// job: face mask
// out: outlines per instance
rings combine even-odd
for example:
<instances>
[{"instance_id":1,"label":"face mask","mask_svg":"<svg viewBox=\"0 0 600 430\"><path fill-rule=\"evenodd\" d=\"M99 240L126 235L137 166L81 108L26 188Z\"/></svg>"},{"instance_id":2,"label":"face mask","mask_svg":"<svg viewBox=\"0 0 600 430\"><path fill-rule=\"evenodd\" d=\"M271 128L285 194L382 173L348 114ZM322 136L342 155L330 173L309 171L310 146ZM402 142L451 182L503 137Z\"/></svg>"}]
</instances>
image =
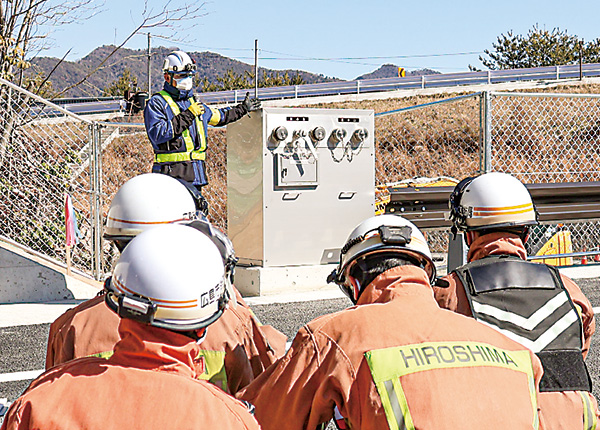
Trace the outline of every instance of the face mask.
<instances>
[{"instance_id":1,"label":"face mask","mask_svg":"<svg viewBox=\"0 0 600 430\"><path fill-rule=\"evenodd\" d=\"M191 76L177 80L176 89L177 87L177 89L186 91L192 89L193 82Z\"/></svg>"}]
</instances>

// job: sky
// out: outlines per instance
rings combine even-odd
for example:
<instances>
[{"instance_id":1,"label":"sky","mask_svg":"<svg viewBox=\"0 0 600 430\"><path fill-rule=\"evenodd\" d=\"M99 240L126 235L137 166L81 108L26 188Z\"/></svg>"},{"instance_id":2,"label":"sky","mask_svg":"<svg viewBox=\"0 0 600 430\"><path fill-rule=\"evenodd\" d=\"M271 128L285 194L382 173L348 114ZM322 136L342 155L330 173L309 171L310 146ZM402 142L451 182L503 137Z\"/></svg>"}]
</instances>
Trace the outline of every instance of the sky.
<instances>
[{"instance_id":1,"label":"sky","mask_svg":"<svg viewBox=\"0 0 600 430\"><path fill-rule=\"evenodd\" d=\"M273 69L298 69L348 80L370 72L387 63L395 64L409 71L428 68L444 73L468 71L469 65L484 68L478 57L495 42L500 35L509 33L526 35L535 25L550 30L558 28L587 42L600 37L600 2L587 0L576 2L545 0L461 1L335 0L312 0L288 1L262 0L246 1L236 0L220 1L204 2L199 18L179 24L179 28L150 28L131 38L125 47L133 49L147 49L149 31L152 46L177 47L186 51L211 51L254 65L254 44L258 40L258 65ZM67 25L54 29L51 35L54 46L38 55L61 57L71 48L66 60L75 61L85 56L98 46L121 43L142 20L143 0L105 0L101 12L81 23ZM148 0L149 10L159 12L168 1ZM170 0L170 7L175 7L191 0Z\"/></svg>"}]
</instances>

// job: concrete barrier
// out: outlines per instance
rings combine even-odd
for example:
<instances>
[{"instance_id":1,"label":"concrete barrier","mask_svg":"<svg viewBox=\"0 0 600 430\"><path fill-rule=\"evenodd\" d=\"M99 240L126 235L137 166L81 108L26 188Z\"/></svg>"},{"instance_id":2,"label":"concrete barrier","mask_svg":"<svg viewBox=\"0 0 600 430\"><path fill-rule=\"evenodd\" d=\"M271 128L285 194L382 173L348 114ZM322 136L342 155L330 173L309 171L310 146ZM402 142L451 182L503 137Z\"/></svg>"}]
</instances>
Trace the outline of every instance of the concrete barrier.
<instances>
[{"instance_id":1,"label":"concrete barrier","mask_svg":"<svg viewBox=\"0 0 600 430\"><path fill-rule=\"evenodd\" d=\"M0 303L4 304L23 303L44 303L68 300L81 300L93 297L102 287L101 283L87 277L83 274L71 271L71 276L67 275L67 270L61 264L42 257L11 241L0 239Z\"/></svg>"}]
</instances>

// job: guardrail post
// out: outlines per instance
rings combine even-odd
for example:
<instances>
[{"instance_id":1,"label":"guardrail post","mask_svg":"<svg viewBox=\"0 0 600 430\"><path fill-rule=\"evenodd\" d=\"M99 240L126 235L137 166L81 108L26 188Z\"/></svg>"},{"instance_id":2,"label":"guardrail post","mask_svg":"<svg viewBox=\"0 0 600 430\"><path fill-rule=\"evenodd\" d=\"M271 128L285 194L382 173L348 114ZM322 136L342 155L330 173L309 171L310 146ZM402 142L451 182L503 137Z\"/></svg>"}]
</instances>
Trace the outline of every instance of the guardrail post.
<instances>
[{"instance_id":1,"label":"guardrail post","mask_svg":"<svg viewBox=\"0 0 600 430\"><path fill-rule=\"evenodd\" d=\"M424 89L425 87L425 75L422 75L421 78L421 88Z\"/></svg>"},{"instance_id":2,"label":"guardrail post","mask_svg":"<svg viewBox=\"0 0 600 430\"><path fill-rule=\"evenodd\" d=\"M491 70L488 70L487 73L487 81L488 85L491 84Z\"/></svg>"},{"instance_id":3,"label":"guardrail post","mask_svg":"<svg viewBox=\"0 0 600 430\"><path fill-rule=\"evenodd\" d=\"M357 86L356 91L357 94L360 94L360 82L359 80L355 81L357 82Z\"/></svg>"},{"instance_id":4,"label":"guardrail post","mask_svg":"<svg viewBox=\"0 0 600 430\"><path fill-rule=\"evenodd\" d=\"M237 90L238 89L234 90L234 104L237 104L238 103L237 99L238 100L237 94Z\"/></svg>"},{"instance_id":5,"label":"guardrail post","mask_svg":"<svg viewBox=\"0 0 600 430\"><path fill-rule=\"evenodd\" d=\"M560 78L559 67L557 64L556 69L556 80L559 80Z\"/></svg>"},{"instance_id":6,"label":"guardrail post","mask_svg":"<svg viewBox=\"0 0 600 430\"><path fill-rule=\"evenodd\" d=\"M295 85L294 88L294 98L298 98L298 85Z\"/></svg>"}]
</instances>

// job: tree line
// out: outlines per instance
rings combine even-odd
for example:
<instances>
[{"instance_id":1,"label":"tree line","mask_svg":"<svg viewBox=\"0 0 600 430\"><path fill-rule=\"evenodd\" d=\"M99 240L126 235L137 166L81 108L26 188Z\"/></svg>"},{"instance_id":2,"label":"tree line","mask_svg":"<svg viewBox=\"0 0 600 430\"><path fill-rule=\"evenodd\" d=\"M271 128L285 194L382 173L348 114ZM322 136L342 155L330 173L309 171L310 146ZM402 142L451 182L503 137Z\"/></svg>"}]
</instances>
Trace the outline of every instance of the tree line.
<instances>
[{"instance_id":1,"label":"tree line","mask_svg":"<svg viewBox=\"0 0 600 430\"><path fill-rule=\"evenodd\" d=\"M242 73L236 73L233 69L229 69L221 76L216 78L216 82L210 82L207 77L194 76L194 87L199 89L203 92L207 92L254 88L254 73L246 71ZM266 87L285 86L301 85L306 83L299 73L292 75L286 71L285 73L273 72L267 72L259 73L258 87L262 88ZM137 91L137 78L134 76L129 68L125 68L120 76L103 90L103 96L121 96L127 91Z\"/></svg>"}]
</instances>

